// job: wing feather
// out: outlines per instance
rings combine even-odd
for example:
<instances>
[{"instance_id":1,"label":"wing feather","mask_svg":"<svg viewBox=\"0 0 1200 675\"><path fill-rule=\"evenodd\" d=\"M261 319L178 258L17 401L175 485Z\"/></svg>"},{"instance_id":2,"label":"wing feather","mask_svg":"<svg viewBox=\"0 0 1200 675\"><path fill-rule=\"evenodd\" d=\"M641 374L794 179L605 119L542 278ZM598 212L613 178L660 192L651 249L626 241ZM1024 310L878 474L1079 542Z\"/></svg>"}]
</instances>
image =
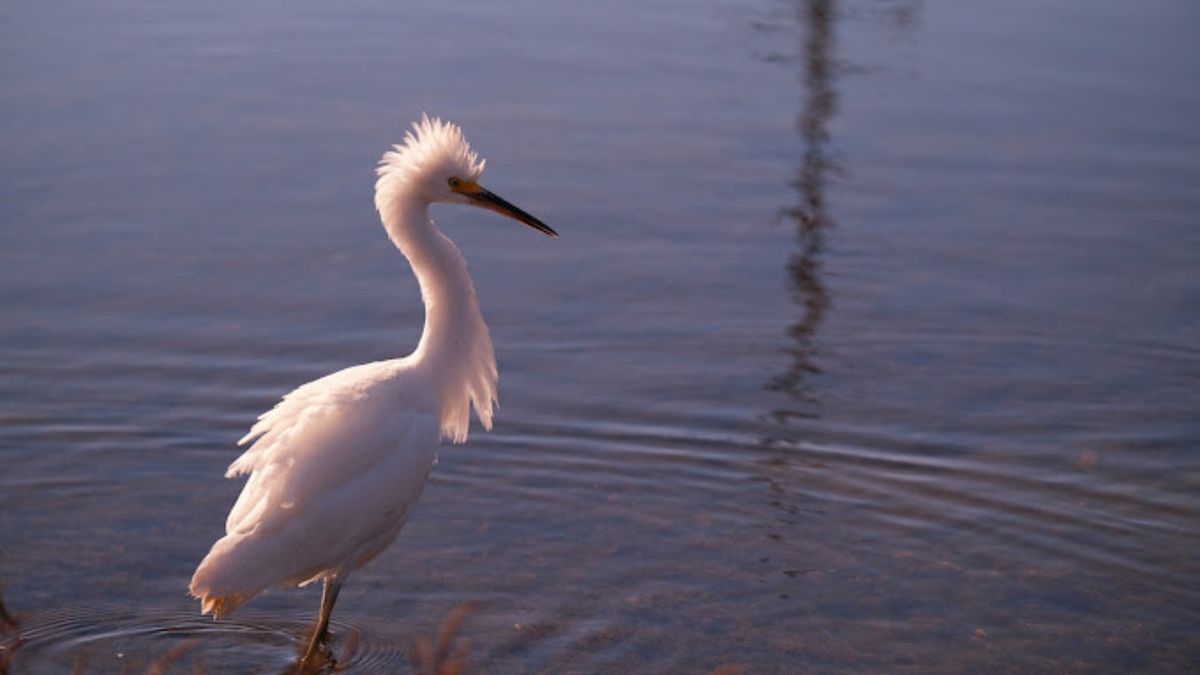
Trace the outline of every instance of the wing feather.
<instances>
[{"instance_id":1,"label":"wing feather","mask_svg":"<svg viewBox=\"0 0 1200 675\"><path fill-rule=\"evenodd\" d=\"M305 511L310 502L328 494L388 459L394 452L426 454L430 447L400 447L414 444L414 427L424 427L431 414L407 404L410 398L377 371L380 364L367 364L335 373L295 389L259 419L243 442L254 441L244 454L230 465L226 476L251 475L226 521L227 533L273 532ZM436 435L430 442L416 445L436 445Z\"/></svg>"},{"instance_id":2,"label":"wing feather","mask_svg":"<svg viewBox=\"0 0 1200 675\"><path fill-rule=\"evenodd\" d=\"M216 542L196 571L189 588L193 595L202 599L204 609L223 616L270 585L301 585L330 572L358 567L387 547L396 536L421 492L435 458L440 434L439 422L430 405L412 392L421 391L420 377L400 377L404 363L385 362L344 370L298 388L260 418L250 433L251 446L230 468L230 475L251 474L226 522L227 535Z\"/></svg>"}]
</instances>

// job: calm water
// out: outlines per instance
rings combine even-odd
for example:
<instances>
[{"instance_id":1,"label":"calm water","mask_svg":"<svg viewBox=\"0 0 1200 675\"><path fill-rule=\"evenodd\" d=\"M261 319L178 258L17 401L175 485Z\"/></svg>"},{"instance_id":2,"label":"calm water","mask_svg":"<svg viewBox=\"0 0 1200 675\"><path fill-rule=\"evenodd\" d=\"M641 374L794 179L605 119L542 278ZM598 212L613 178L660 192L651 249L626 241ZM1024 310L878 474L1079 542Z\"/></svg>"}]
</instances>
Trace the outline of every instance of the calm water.
<instances>
[{"instance_id":1,"label":"calm water","mask_svg":"<svg viewBox=\"0 0 1200 675\"><path fill-rule=\"evenodd\" d=\"M409 352L423 320L414 282L372 213L373 162L423 110L457 119L489 162L489 185L558 228L557 242L490 215L446 208L434 214L470 260L501 363L501 410L495 430L447 451L398 545L351 579L335 613L335 646L349 672L396 672L459 604L475 602L462 627L472 673L743 672L1194 672L1200 660L1200 6L1193 1L670 0L648 3L243 3L17 2L0 8L0 576L16 625L4 637L12 673L141 672L153 663L218 672L282 672L301 644L320 591L271 591L220 624L202 618L184 590L241 486L221 476L249 422L290 388L339 367Z\"/></svg>"}]
</instances>

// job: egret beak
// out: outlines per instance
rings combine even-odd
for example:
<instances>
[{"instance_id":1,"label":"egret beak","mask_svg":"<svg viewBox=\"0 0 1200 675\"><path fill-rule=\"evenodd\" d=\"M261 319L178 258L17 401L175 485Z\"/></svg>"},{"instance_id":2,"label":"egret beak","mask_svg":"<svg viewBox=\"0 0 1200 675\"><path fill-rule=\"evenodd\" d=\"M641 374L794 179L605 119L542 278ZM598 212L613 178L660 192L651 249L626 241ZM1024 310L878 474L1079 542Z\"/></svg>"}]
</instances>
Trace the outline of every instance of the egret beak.
<instances>
[{"instance_id":1,"label":"egret beak","mask_svg":"<svg viewBox=\"0 0 1200 675\"><path fill-rule=\"evenodd\" d=\"M514 219L549 236L558 238L557 232L533 216L502 198L483 188L473 181L463 181L450 189L469 198L475 206L496 212Z\"/></svg>"}]
</instances>

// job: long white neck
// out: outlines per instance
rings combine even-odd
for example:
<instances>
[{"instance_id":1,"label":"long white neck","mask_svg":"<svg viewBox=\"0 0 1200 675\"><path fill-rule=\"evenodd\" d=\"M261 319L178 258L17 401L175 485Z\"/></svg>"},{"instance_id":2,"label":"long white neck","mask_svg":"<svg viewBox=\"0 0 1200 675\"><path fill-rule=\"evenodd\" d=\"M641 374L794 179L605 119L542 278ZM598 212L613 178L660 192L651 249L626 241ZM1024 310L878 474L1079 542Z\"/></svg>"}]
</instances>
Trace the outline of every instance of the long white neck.
<instances>
[{"instance_id":1,"label":"long white neck","mask_svg":"<svg viewBox=\"0 0 1200 675\"><path fill-rule=\"evenodd\" d=\"M454 244L436 229L429 217L429 202L417 194L402 192L379 204L381 218L390 238L409 261L419 284L425 308L425 323L419 344L411 357L415 368L426 374L440 406L439 412L442 437L458 443L466 440L469 427L470 408L474 407L477 417L485 429L490 429L496 400L498 373L491 341L464 258Z\"/></svg>"}]
</instances>

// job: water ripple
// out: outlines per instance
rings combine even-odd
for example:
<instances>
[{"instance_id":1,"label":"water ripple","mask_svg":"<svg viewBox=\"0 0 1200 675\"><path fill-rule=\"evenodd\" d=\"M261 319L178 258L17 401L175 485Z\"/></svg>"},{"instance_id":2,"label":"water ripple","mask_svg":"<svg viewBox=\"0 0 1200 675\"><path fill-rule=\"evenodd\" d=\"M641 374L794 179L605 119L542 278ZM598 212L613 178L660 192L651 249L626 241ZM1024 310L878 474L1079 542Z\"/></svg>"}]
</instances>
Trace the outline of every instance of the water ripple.
<instances>
[{"instance_id":1,"label":"water ripple","mask_svg":"<svg viewBox=\"0 0 1200 675\"><path fill-rule=\"evenodd\" d=\"M82 606L71 606L20 616L19 641L12 654L13 673L28 672L23 669L36 663L38 674L55 668L86 672L155 672L154 667L173 669L186 666L202 672L262 672L285 673L294 671L295 660L306 644L313 618L283 615L263 616L247 613L215 621L193 612L146 611ZM359 625L334 619L331 623L332 647L337 658L336 671L361 669L370 672L393 671L407 667L405 649Z\"/></svg>"}]
</instances>

